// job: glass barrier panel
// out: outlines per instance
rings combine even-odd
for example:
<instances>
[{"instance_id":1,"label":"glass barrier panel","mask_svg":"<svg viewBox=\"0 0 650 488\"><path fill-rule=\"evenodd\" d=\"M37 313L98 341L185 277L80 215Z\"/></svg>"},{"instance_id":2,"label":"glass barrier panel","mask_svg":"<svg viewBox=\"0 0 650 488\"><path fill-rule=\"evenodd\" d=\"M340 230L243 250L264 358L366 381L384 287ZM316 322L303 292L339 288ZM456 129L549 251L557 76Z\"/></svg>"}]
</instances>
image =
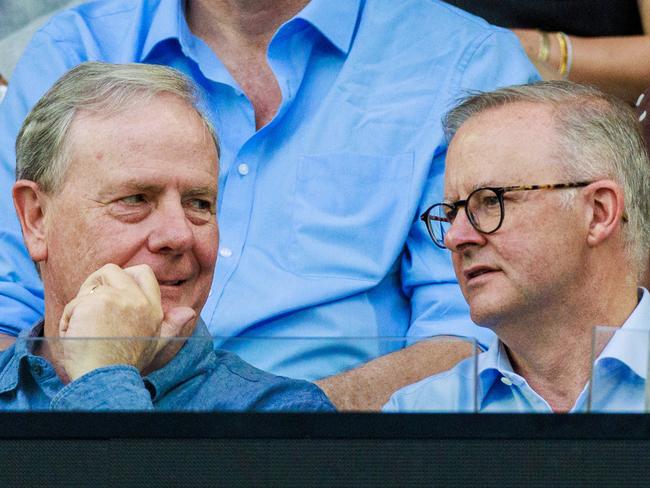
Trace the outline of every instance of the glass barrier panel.
<instances>
[{"instance_id":1,"label":"glass barrier panel","mask_svg":"<svg viewBox=\"0 0 650 488\"><path fill-rule=\"evenodd\" d=\"M460 400L448 398L448 392L427 386L437 375L441 362L437 355L451 350L447 343L459 341L454 338L433 338L421 340L409 347L418 348L417 376L410 377L409 382L418 384L406 387L406 392L419 390L420 403L404 404L390 398L392 393L379 374L374 381L359 381L367 391L362 394L374 398L374 404L355 399L358 392L341 389L333 382L327 382L333 367L325 368L320 375L317 366L325 363L327 355L345 358L343 372L365 365L368 361L405 347L405 338L276 338L252 337L231 339L193 336L189 338L20 338L8 349L0 354L0 410L25 411L183 411L202 412L211 411L304 412L332 411L333 407L323 390L329 394L334 405L354 405L345 411L376 411L387 401L385 411L410 412L476 412L475 386L476 354L463 361L463 371L471 371L469 382L457 390ZM264 370L265 355L281 351L293 374ZM387 363L382 366L388 376L395 367ZM467 351L478 349L474 341L468 341ZM447 361L450 368L461 357L452 357ZM223 346L247 353L245 358ZM399 399L409 397L400 392L394 396Z\"/></svg>"},{"instance_id":2,"label":"glass barrier panel","mask_svg":"<svg viewBox=\"0 0 650 488\"><path fill-rule=\"evenodd\" d=\"M591 363L592 364L591 379L589 385L586 411L597 413L643 413L649 411L650 397L647 382L647 378L649 363L648 359L650 340L650 331L599 326L594 329Z\"/></svg>"}]
</instances>

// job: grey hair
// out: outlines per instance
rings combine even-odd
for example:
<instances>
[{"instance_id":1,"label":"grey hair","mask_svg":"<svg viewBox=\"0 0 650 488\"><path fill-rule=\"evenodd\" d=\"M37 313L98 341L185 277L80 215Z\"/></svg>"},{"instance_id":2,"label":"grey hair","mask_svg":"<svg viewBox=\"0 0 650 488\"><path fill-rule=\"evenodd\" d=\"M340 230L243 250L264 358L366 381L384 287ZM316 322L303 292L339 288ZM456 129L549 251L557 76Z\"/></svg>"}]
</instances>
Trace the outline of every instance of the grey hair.
<instances>
[{"instance_id":1,"label":"grey hair","mask_svg":"<svg viewBox=\"0 0 650 488\"><path fill-rule=\"evenodd\" d=\"M76 114L81 111L106 117L125 111L137 103L145 103L164 92L179 97L197 112L214 142L218 156L220 150L217 136L211 123L199 108L199 98L194 84L181 73L171 68L156 65L136 64L114 64L86 61L64 74L37 103L25 119L16 141L16 178L35 181L44 192L57 192L62 185L70 159L69 131Z\"/></svg>"},{"instance_id":2,"label":"grey hair","mask_svg":"<svg viewBox=\"0 0 650 488\"><path fill-rule=\"evenodd\" d=\"M620 100L591 86L564 81L549 81L500 89L492 92L476 94L467 98L447 114L444 121L445 132L449 141L464 122L473 116L491 109L515 103L527 103L542 104L550 109L556 125L559 147L558 159L567 172L566 177L574 181L607 178L617 182L623 189L625 210L628 220L623 229L626 248L632 264L640 275L646 265L650 248L650 165L641 126L633 110Z\"/></svg>"}]
</instances>

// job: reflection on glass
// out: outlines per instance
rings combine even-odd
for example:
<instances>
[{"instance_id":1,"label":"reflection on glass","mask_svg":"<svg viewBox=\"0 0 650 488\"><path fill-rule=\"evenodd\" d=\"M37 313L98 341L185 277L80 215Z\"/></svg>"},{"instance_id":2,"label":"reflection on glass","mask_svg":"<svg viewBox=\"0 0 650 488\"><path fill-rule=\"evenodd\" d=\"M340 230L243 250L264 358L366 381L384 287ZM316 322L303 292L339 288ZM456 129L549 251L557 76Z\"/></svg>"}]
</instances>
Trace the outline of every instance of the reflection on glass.
<instances>
[{"instance_id":1,"label":"reflection on glass","mask_svg":"<svg viewBox=\"0 0 650 488\"><path fill-rule=\"evenodd\" d=\"M395 393L384 408L385 412L510 413L552 413L555 407L536 390L536 384L513 366L507 347L499 341L494 341L486 352L481 352L475 346L476 356L463 361L450 370L430 377L401 389ZM580 354L582 373L577 372L576 382L582 385L567 407L558 410L579 413L589 412L606 413L640 413L650 411L650 390L646 381L650 364L650 331L610 327L596 327L593 332L591 353L582 353L566 350L566 354Z\"/></svg>"},{"instance_id":2,"label":"reflection on glass","mask_svg":"<svg viewBox=\"0 0 650 488\"><path fill-rule=\"evenodd\" d=\"M372 359L401 349L407 345L404 337L276 337L244 336L243 337L215 338L215 348L221 348L234 352L246 361L261 369L283 376L306 379L312 381L357 367ZM282 350L282 354L272 352Z\"/></svg>"},{"instance_id":3,"label":"reflection on glass","mask_svg":"<svg viewBox=\"0 0 650 488\"><path fill-rule=\"evenodd\" d=\"M61 339L19 338L14 345L0 355L0 410L43 411L59 410L78 411L246 411L269 412L311 412L332 411L333 407L323 392L312 383L278 376L259 370L229 351L213 349L213 337L194 337L181 339L139 338L71 338Z\"/></svg>"},{"instance_id":4,"label":"reflection on glass","mask_svg":"<svg viewBox=\"0 0 650 488\"><path fill-rule=\"evenodd\" d=\"M306 356L302 362L292 359L292 365L304 364L304 370L297 369L295 378L274 375L259 368L269 350L278 349L285 351L335 351L339 356L342 350L349 355L351 367L361 366L368 351L386 354L407 346L404 338L217 338L210 336L205 330L205 335L197 334L189 338L166 339L154 338L58 338L20 337L10 349L0 354L0 410L42 411L59 410L86 411L204 411L310 412L333 411L333 406L322 390L305 378L326 377L330 371L319 372ZM247 352L246 361L233 352L214 347L226 344ZM463 401L469 405L468 411L475 411L475 394L472 386ZM420 341L440 344L457 339L433 338ZM467 362L475 378L474 355ZM361 411L377 409L375 407L357 409ZM476 349L476 344L471 340L471 347Z\"/></svg>"},{"instance_id":5,"label":"reflection on glass","mask_svg":"<svg viewBox=\"0 0 650 488\"><path fill-rule=\"evenodd\" d=\"M15 345L0 355L0 410L161 411L237 411L292 412L331 411L333 407L321 390L311 382L274 375L257 368L253 358L251 365L232 352L214 348L214 344L242 342L241 348L262 354L272 348L289 350L337 348L350 351L391 351L405 346L403 338L264 338L229 339L215 338L207 336L165 340L148 338L61 339L19 338ZM520 376L513 371L502 343L493 353L480 351L475 342L468 342L475 353L448 371L434 374L395 393L384 407L385 412L549 412L548 406ZM647 412L650 407L650 394L646 381L649 365L650 331L597 327L594 332L592 356L584 359L592 364L591 379L576 402L574 412ZM129 357L129 350L157 352L141 364L126 364L121 360L110 361L112 353L117 358ZM435 338L426 341L441 343L451 339ZM313 369L306 360L308 374L314 374Z\"/></svg>"},{"instance_id":6,"label":"reflection on glass","mask_svg":"<svg viewBox=\"0 0 650 488\"><path fill-rule=\"evenodd\" d=\"M483 356L476 341L468 339L464 341L469 345L470 355L448 371L439 372L398 390L391 397L387 404L382 408L385 413L471 413L479 411L481 407L481 401L480 397L481 385L477 378L480 378L480 360ZM458 341L458 338L432 338L430 342Z\"/></svg>"}]
</instances>

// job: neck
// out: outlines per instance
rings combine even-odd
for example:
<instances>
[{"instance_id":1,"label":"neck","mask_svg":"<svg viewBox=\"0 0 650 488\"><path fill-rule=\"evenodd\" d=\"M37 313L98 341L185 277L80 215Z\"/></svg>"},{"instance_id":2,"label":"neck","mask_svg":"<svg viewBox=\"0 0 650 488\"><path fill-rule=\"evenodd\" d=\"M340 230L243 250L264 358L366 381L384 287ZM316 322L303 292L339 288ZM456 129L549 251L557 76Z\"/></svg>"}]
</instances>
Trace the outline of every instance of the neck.
<instances>
[{"instance_id":1,"label":"neck","mask_svg":"<svg viewBox=\"0 0 650 488\"><path fill-rule=\"evenodd\" d=\"M216 43L221 44L236 44L246 46L266 47L279 26L299 12L310 0L194 0L186 2L186 18L191 30L199 37L203 38L208 44Z\"/></svg>"},{"instance_id":2,"label":"neck","mask_svg":"<svg viewBox=\"0 0 650 488\"><path fill-rule=\"evenodd\" d=\"M282 99L280 87L266 57L267 50L273 36L281 24L290 19L307 4L309 0L193 0L186 3L186 18L191 31L205 42L221 61L240 86L252 104L255 114L256 130L269 123L277 112Z\"/></svg>"},{"instance_id":3,"label":"neck","mask_svg":"<svg viewBox=\"0 0 650 488\"><path fill-rule=\"evenodd\" d=\"M500 324L496 331L507 349L514 371L526 379L529 385L548 402L554 411L570 411L589 379L592 359L601 353L607 341L594 342L593 335L594 327L601 325L621 327L638 304L636 283L617 280L599 280L592 276L589 283L578 283L574 294L567 293L557 302L549 302L547 306L533 314L526 314L526 320L516 319L516 323Z\"/></svg>"}]
</instances>

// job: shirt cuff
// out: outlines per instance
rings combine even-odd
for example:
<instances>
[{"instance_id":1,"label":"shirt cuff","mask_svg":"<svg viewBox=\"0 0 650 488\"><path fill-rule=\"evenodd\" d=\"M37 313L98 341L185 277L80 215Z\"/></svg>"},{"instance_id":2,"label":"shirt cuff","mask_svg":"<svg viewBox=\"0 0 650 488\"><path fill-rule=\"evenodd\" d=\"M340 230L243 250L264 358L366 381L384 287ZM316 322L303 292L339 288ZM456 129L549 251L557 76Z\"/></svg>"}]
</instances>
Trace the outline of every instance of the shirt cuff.
<instances>
[{"instance_id":1,"label":"shirt cuff","mask_svg":"<svg viewBox=\"0 0 650 488\"><path fill-rule=\"evenodd\" d=\"M150 394L146 388L138 370L132 366L122 365L112 365L93 370L65 386L53 399L50 405L51 410L76 411L131 411L152 410L153 406Z\"/></svg>"}]
</instances>

